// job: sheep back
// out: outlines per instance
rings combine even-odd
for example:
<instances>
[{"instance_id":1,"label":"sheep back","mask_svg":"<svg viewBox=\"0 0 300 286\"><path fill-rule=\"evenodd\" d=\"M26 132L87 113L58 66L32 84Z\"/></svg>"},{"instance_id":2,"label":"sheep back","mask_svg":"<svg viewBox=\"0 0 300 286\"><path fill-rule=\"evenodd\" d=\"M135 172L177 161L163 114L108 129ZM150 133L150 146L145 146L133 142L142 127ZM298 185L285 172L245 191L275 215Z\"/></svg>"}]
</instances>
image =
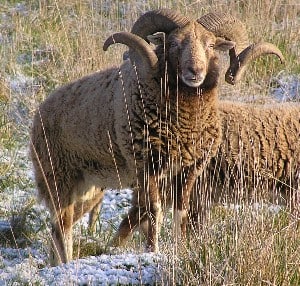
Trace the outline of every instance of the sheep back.
<instances>
[{"instance_id":1,"label":"sheep back","mask_svg":"<svg viewBox=\"0 0 300 286\"><path fill-rule=\"evenodd\" d=\"M272 181L274 185L278 185L296 189L299 187L300 173L300 150L299 146L300 132L300 105L295 103L260 105L254 105L219 101L219 108L222 124L223 133L222 143L220 146L217 157L213 160L215 164L219 164L221 170L229 176L229 173L234 174L234 180L242 179L246 180L248 185L252 187L262 181Z\"/></svg>"}]
</instances>

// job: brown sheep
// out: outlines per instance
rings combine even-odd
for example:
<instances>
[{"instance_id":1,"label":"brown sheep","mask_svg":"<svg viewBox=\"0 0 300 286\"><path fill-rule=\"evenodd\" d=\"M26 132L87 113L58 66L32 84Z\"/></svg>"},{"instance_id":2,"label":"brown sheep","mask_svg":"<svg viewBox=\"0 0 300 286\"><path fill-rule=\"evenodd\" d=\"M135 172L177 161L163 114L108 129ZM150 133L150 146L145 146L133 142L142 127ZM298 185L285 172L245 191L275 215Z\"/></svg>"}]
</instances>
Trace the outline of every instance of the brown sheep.
<instances>
[{"instance_id":1,"label":"brown sheep","mask_svg":"<svg viewBox=\"0 0 300 286\"><path fill-rule=\"evenodd\" d=\"M52 220L52 237L51 260L52 266L72 260L73 245L72 229L75 222L81 218L84 213L93 209L101 200L105 189L113 188L134 187L140 195L137 208L144 213L149 221L147 246L149 250L156 251L161 218L161 201L159 189L162 178L175 176L182 168L190 169L196 167L200 170L208 157L216 152L220 135L220 125L215 123L218 119L216 110L218 69L216 49L228 50L234 47L233 42L216 37L196 22L167 10L151 11L139 19L138 23L150 18L155 21L147 35L160 31L167 33L172 41L167 42L167 67L142 37L131 33L121 32L109 37L104 46L105 51L112 43L119 42L129 46L130 61L126 61L120 66L98 72L75 81L55 90L39 107L34 118L31 136L31 153L39 196L44 201L50 212ZM179 211L183 209L183 202L178 204Z\"/></svg>"},{"instance_id":2,"label":"brown sheep","mask_svg":"<svg viewBox=\"0 0 300 286\"><path fill-rule=\"evenodd\" d=\"M226 101L219 101L219 108L222 125L222 142L216 155L211 161L207 170L199 180L199 184L195 189L194 200L191 212L192 221L202 222L205 217L207 208L203 202L209 200L213 203L231 203L240 204L244 201L256 201L267 200L272 203L286 205L295 215L299 215L300 195L300 107L300 103L255 104L241 103ZM201 199L201 195L207 198Z\"/></svg>"},{"instance_id":3,"label":"brown sheep","mask_svg":"<svg viewBox=\"0 0 300 286\"><path fill-rule=\"evenodd\" d=\"M230 66L226 74L226 81L233 84L241 78L247 64L260 55L274 53L283 61L282 53L274 46L268 43L261 43L254 45L249 45L246 31L240 21L227 14L208 14L202 17L197 21L192 21L188 24L169 33L165 30L166 34L152 35L157 24L154 16L146 14L139 19L132 28L132 32L144 38L152 41L157 45L156 52L160 61L161 71L166 69L179 77L174 78L168 74L169 86L176 84L177 101L172 104L176 107L174 116L179 123L172 125L172 113L168 122L161 121L162 126L171 123L168 127L169 136L179 139L178 135L174 136L171 127L176 126L178 131L186 124L187 136L191 138L187 145L194 151L193 158L187 165L184 161L185 154L181 153L180 164L175 164L178 171L172 172L171 178L161 179L159 184L160 194L160 201L165 198L175 209L175 228L178 236L185 236L190 194L196 179L201 173L215 153L215 148L220 144L220 117L216 108L218 106L217 95L218 74L217 55L206 54L206 61L215 63L209 65L208 72L204 81L199 87L200 95L191 101L196 91L184 89L184 80L181 76L181 66L189 62L186 55L190 54L197 49L185 48L197 41L197 29L208 38L213 36L207 31L212 31L216 35L236 42L236 46L230 49ZM140 225L149 238L148 228L147 203L143 194L138 189L134 194L132 203L133 205L128 214L121 223L118 230L112 241L111 246L117 246L124 244L131 234ZM188 96L191 104L185 109L186 101L182 102L179 98ZM176 189L177 193L174 200L171 189ZM201 40L203 46L207 45L204 36ZM198 125L193 125L194 117L198 121ZM203 47L198 47L199 53L203 53ZM191 116L194 109L197 117ZM197 147L197 138L201 144ZM173 141L168 145L172 147ZM209 89L206 82L210 83ZM203 62L206 62L202 54ZM180 62L184 59L185 63ZM147 25L143 25L146 21ZM183 118L185 122L181 122Z\"/></svg>"}]
</instances>

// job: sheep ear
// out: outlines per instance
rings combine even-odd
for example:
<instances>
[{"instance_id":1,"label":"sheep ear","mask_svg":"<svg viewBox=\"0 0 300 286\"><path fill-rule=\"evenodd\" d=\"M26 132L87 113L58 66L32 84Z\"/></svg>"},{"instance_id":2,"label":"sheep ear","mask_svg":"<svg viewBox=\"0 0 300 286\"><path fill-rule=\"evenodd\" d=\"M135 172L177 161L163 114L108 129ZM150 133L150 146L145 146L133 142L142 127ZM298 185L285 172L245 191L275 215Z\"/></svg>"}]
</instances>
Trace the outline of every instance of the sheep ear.
<instances>
[{"instance_id":1,"label":"sheep ear","mask_svg":"<svg viewBox=\"0 0 300 286\"><path fill-rule=\"evenodd\" d=\"M217 37L216 43L215 44L215 48L216 50L227 51L235 47L235 42L229 41L222 38Z\"/></svg>"},{"instance_id":2,"label":"sheep ear","mask_svg":"<svg viewBox=\"0 0 300 286\"><path fill-rule=\"evenodd\" d=\"M147 40L151 43L155 45L159 45L164 44L165 40L165 33L161 32L158 32L152 35L148 35L147 37Z\"/></svg>"}]
</instances>

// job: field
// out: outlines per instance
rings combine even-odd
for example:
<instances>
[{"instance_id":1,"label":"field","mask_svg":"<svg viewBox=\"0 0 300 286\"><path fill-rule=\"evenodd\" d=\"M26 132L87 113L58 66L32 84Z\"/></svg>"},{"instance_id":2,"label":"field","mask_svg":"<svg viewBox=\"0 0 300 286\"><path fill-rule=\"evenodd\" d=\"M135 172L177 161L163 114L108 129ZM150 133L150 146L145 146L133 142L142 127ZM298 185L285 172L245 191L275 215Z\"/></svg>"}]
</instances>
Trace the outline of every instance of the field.
<instances>
[{"instance_id":1,"label":"field","mask_svg":"<svg viewBox=\"0 0 300 286\"><path fill-rule=\"evenodd\" d=\"M222 79L220 85L220 97L252 103L257 102L300 101L300 5L298 0L207 0L197 1L125 0L121 1L97 0L28 0L24 1L2 0L0 4L0 220L0 285L135 285L143 284L154 285L300 285L300 240L299 221L282 206L259 201L252 204L243 201L235 206L230 201L212 208L201 233L190 237L187 243L179 249L174 245L171 224L172 213L167 213L160 239L161 254L143 253L143 238L136 234L126 248L115 249L113 253L107 246L121 219L130 206L131 190L114 190L107 193L101 211L101 217L97 222L97 231L93 234L89 233L86 218L76 226L75 259L71 264L53 268L49 267L47 253L50 231L50 222L47 210L36 201L32 167L28 154L30 127L35 110L51 91L63 84L114 64L120 64L125 47L118 44L105 53L102 49L103 43L108 36L117 31L130 31L132 24L142 12L163 7L173 8L190 17L196 18L208 12L218 10L229 12L243 21L253 42L267 41L279 46L286 59L284 66L274 57L265 57L252 64L241 83L236 86L230 86ZM226 55L222 55L225 70L227 63Z\"/></svg>"}]
</instances>

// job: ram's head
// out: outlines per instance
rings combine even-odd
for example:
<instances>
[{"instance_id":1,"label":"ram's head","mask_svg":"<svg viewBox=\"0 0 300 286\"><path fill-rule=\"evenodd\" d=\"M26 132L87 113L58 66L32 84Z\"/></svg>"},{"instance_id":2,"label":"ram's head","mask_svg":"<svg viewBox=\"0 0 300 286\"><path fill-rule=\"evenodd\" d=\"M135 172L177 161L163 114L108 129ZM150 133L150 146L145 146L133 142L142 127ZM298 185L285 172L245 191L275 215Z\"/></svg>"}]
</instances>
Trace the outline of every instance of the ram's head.
<instances>
[{"instance_id":1,"label":"ram's head","mask_svg":"<svg viewBox=\"0 0 300 286\"><path fill-rule=\"evenodd\" d=\"M244 25L237 19L225 13L212 13L205 15L196 21L194 21L171 10L167 9L162 9L148 12L141 16L134 24L130 33L123 32L114 34L105 41L104 48L105 51L112 43L122 43L129 46L129 55L130 59L137 67L145 77L156 73L159 69L159 63L163 62L166 66L170 80L177 80L171 77L178 77L179 82L191 87L198 87L213 84L218 76L218 70L216 67L216 61L217 57L214 50L229 50L230 64L225 76L226 81L231 84L238 82L242 76L248 63L262 55L269 54L274 54L278 56L283 63L283 55L277 47L269 43L249 44L247 33ZM149 43L151 42L157 45L157 49L155 53ZM165 58L161 58L163 54Z\"/></svg>"},{"instance_id":2,"label":"ram's head","mask_svg":"<svg viewBox=\"0 0 300 286\"><path fill-rule=\"evenodd\" d=\"M168 72L169 79L177 84L183 84L187 86L195 88L200 87L210 87L216 85L219 73L217 62L218 58L215 52L217 50L227 51L236 46L234 42L216 36L201 25L194 21L190 21L185 25L172 31L168 34L162 33L157 33L146 38L151 42L157 45L157 53L163 58L162 63Z\"/></svg>"}]
</instances>

